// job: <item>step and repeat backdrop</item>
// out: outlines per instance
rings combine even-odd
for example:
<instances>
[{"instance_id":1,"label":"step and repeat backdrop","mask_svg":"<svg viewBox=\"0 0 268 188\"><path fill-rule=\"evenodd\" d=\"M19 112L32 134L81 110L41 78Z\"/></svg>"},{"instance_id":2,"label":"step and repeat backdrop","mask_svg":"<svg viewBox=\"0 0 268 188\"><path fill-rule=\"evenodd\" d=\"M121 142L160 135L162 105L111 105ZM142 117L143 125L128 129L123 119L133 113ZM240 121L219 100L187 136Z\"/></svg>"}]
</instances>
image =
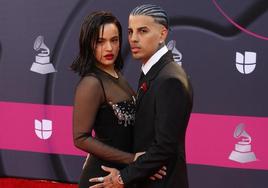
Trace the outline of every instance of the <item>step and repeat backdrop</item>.
<instances>
[{"instance_id":1,"label":"step and repeat backdrop","mask_svg":"<svg viewBox=\"0 0 268 188\"><path fill-rule=\"evenodd\" d=\"M74 74L69 67L78 52L78 39L80 27L84 17L89 13L96 10L107 10L113 12L123 25L123 55L125 62L123 72L133 88L136 89L141 64L132 59L127 40L127 29L129 12L138 5L145 3L152 3L162 6L169 14L171 29L167 42L168 48L173 52L175 60L187 71L193 84L194 92L194 107L187 133L187 158L190 188L239 188L268 188L268 151L267 147L268 123L268 24L268 0L238 0L234 1L222 0L150 0L145 2L137 0L126 1L122 0L76 0L47 1L35 0L0 0L0 177L18 177L38 179L44 179L67 182L77 182L79 177L86 154L75 148L72 139L72 107L75 87L79 79L78 75Z\"/></svg>"}]
</instances>

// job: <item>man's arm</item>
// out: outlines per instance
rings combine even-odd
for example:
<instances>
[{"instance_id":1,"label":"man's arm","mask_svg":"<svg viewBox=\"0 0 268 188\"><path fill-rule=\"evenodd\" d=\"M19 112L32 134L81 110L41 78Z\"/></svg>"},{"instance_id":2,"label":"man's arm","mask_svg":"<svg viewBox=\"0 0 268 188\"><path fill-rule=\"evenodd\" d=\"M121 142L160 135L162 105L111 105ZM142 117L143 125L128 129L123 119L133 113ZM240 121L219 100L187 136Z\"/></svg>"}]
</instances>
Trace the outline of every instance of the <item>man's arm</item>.
<instances>
[{"instance_id":1,"label":"man's arm","mask_svg":"<svg viewBox=\"0 0 268 188\"><path fill-rule=\"evenodd\" d=\"M125 184L128 184L134 181L147 178L154 173L163 166L167 164L170 159L176 158L179 152L178 150L179 146L179 136L185 134L185 119L187 115L187 106L189 101L189 97L186 90L182 84L178 79L174 78L170 78L163 81L159 86L155 94L156 96L156 109L155 132L155 136L154 141L148 149L145 154L138 158L135 162L131 164L126 168L120 171L121 176ZM184 143L184 137L183 139L183 145Z\"/></svg>"}]
</instances>

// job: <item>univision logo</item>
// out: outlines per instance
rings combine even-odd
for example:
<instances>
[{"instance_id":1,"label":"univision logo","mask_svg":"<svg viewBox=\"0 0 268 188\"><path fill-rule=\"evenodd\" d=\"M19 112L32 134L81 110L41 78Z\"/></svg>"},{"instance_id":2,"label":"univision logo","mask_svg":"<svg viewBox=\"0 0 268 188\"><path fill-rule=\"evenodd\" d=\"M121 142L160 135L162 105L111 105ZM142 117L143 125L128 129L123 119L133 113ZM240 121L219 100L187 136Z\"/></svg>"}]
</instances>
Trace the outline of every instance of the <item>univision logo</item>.
<instances>
[{"instance_id":1,"label":"univision logo","mask_svg":"<svg viewBox=\"0 0 268 188\"><path fill-rule=\"evenodd\" d=\"M39 138L44 140L50 138L52 134L52 122L51 120L43 119L41 120L43 121L40 121L36 119L35 118L35 123L34 121L35 127L35 132L36 134Z\"/></svg>"},{"instance_id":2,"label":"univision logo","mask_svg":"<svg viewBox=\"0 0 268 188\"><path fill-rule=\"evenodd\" d=\"M236 52L236 67L239 72L243 74L249 74L253 72L256 66L256 54L255 52L251 52L245 51L245 54L242 54L238 52Z\"/></svg>"}]
</instances>

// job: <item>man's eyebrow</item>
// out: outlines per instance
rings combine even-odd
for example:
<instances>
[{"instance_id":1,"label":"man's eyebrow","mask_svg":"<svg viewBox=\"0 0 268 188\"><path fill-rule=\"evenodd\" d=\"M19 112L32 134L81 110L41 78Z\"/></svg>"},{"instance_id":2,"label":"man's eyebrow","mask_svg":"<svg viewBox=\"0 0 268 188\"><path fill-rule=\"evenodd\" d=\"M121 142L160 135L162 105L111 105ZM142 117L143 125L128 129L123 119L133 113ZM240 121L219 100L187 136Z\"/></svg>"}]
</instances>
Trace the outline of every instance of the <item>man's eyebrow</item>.
<instances>
[{"instance_id":1,"label":"man's eyebrow","mask_svg":"<svg viewBox=\"0 0 268 188\"><path fill-rule=\"evenodd\" d=\"M144 29L148 29L148 27L146 26L141 26L143 27L139 27L138 30Z\"/></svg>"}]
</instances>

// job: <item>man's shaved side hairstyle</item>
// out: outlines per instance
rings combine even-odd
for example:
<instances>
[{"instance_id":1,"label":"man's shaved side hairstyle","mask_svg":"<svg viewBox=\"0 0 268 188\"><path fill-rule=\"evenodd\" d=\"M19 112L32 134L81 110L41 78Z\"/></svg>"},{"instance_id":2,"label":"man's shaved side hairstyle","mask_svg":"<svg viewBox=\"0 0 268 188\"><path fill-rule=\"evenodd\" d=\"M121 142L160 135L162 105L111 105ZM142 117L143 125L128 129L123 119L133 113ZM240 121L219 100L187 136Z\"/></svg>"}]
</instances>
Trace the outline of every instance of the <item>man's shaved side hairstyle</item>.
<instances>
[{"instance_id":1,"label":"man's shaved side hairstyle","mask_svg":"<svg viewBox=\"0 0 268 188\"><path fill-rule=\"evenodd\" d=\"M156 22L164 26L168 29L169 29L169 23L167 13L160 7L156 5L149 4L146 4L138 6L131 11L130 15L137 16L135 15L140 15L149 16L153 17L155 21Z\"/></svg>"}]
</instances>

